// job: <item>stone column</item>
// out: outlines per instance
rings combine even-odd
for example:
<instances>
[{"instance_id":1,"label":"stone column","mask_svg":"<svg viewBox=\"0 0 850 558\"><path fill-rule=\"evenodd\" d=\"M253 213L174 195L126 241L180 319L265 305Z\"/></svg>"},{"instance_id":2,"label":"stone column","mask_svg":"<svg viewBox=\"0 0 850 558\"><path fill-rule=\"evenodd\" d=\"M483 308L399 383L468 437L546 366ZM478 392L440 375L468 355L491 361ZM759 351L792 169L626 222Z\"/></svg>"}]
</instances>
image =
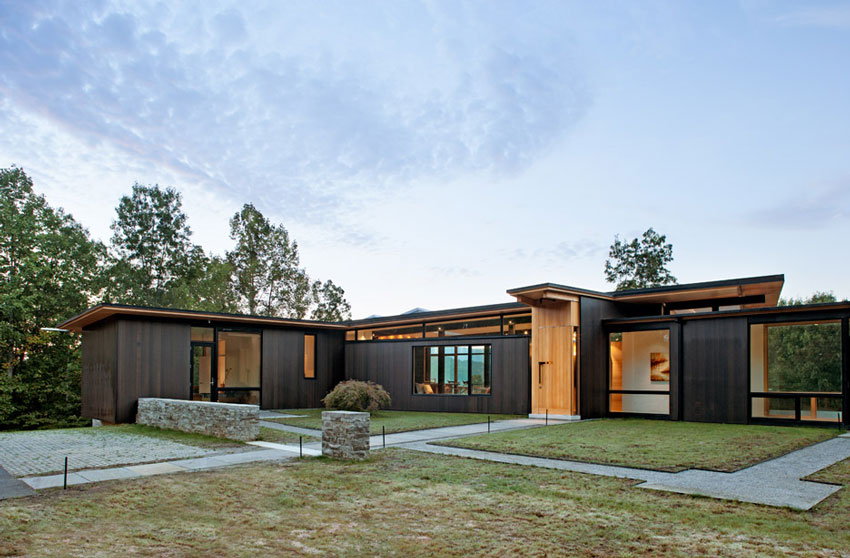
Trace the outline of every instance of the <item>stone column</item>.
<instances>
[{"instance_id":1,"label":"stone column","mask_svg":"<svg viewBox=\"0 0 850 558\"><path fill-rule=\"evenodd\" d=\"M324 456L341 459L352 459L361 460L369 457L370 445L369 441L370 435L370 414L365 412L337 411L322 411L322 452Z\"/></svg>"}]
</instances>

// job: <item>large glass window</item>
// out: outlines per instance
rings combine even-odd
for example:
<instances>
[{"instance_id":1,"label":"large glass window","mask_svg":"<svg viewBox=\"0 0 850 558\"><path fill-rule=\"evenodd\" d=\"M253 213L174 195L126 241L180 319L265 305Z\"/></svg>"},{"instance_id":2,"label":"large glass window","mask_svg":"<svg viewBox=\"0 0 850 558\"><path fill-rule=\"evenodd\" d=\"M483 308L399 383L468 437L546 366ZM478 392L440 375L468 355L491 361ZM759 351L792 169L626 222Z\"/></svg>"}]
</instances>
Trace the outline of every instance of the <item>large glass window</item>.
<instances>
[{"instance_id":1,"label":"large glass window","mask_svg":"<svg viewBox=\"0 0 850 558\"><path fill-rule=\"evenodd\" d=\"M259 333L219 331L218 335L217 352L218 402L259 404L259 399L261 352L260 354L261 338Z\"/></svg>"},{"instance_id":2,"label":"large glass window","mask_svg":"<svg viewBox=\"0 0 850 558\"><path fill-rule=\"evenodd\" d=\"M837 421L843 400L841 396L841 331L840 320L829 321L770 324L751 324L750 329L750 370L751 416L755 418L825 421Z\"/></svg>"},{"instance_id":3,"label":"large glass window","mask_svg":"<svg viewBox=\"0 0 850 558\"><path fill-rule=\"evenodd\" d=\"M671 371L669 330L658 330L611 333L609 337L609 410L613 413L669 414L670 375Z\"/></svg>"},{"instance_id":4,"label":"large glass window","mask_svg":"<svg viewBox=\"0 0 850 558\"><path fill-rule=\"evenodd\" d=\"M422 346L414 347L414 393L421 395L489 395L491 388L491 345L441 345L439 346Z\"/></svg>"}]
</instances>

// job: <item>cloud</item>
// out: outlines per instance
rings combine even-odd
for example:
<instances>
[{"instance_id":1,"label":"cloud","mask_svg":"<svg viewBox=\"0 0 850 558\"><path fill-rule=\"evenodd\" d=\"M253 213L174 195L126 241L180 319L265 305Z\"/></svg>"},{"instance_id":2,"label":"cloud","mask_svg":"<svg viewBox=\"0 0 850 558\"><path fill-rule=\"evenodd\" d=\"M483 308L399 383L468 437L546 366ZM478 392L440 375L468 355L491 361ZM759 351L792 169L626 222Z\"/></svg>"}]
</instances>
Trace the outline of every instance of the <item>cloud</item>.
<instances>
[{"instance_id":1,"label":"cloud","mask_svg":"<svg viewBox=\"0 0 850 558\"><path fill-rule=\"evenodd\" d=\"M823 189L812 189L804 194L788 198L764 209L755 211L747 216L747 220L761 226L785 229L820 229L830 227L837 223L850 220L850 178L830 187Z\"/></svg>"},{"instance_id":2,"label":"cloud","mask_svg":"<svg viewBox=\"0 0 850 558\"><path fill-rule=\"evenodd\" d=\"M37 116L90 144L114 147L132 158L233 197L258 202L285 217L319 222L349 210L363 192L391 191L417 179L451 179L469 173L515 173L527 167L574 127L591 102L557 13L527 14L522 5L389 4L372 10L346 1L324 6L273 3L243 11L240 4L169 5L132 3L58 3L33 1L0 7L0 58L0 92L7 100L7 110Z\"/></svg>"}]
</instances>

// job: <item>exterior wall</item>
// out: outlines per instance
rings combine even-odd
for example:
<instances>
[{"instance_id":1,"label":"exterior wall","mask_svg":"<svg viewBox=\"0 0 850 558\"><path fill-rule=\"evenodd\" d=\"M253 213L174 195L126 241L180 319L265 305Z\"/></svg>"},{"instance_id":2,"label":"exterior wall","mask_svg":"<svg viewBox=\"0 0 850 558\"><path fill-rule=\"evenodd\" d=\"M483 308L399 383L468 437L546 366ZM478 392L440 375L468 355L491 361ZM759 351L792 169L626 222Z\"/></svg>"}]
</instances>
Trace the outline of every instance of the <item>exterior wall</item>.
<instances>
[{"instance_id":1,"label":"exterior wall","mask_svg":"<svg viewBox=\"0 0 850 558\"><path fill-rule=\"evenodd\" d=\"M189 374L190 352L190 325L181 323L147 321L118 319L116 394L115 422L131 422L135 419L137 400L142 397L157 397L179 399L189 399L191 390Z\"/></svg>"},{"instance_id":2,"label":"exterior wall","mask_svg":"<svg viewBox=\"0 0 850 558\"><path fill-rule=\"evenodd\" d=\"M367 341L349 342L345 344L345 370L347 379L370 380L380 384L389 392L392 398L392 409L399 410L527 414L530 409L529 340L527 336L517 337L469 337L420 339L408 341ZM486 396L430 395L414 395L413 390L413 346L450 345L455 344L490 344L492 348L491 394Z\"/></svg>"},{"instance_id":3,"label":"exterior wall","mask_svg":"<svg viewBox=\"0 0 850 558\"><path fill-rule=\"evenodd\" d=\"M597 418L605 416L608 411L608 335L603 327L602 319L617 318L624 316L615 303L594 298L580 297L579 361L579 400L578 413L583 418Z\"/></svg>"},{"instance_id":4,"label":"exterior wall","mask_svg":"<svg viewBox=\"0 0 850 558\"><path fill-rule=\"evenodd\" d=\"M744 424L748 422L748 404L749 388L748 365L749 358L748 343L748 323L745 317L702 319L682 322L683 361L684 367L682 378L682 418L687 421L734 423Z\"/></svg>"},{"instance_id":5,"label":"exterior wall","mask_svg":"<svg viewBox=\"0 0 850 558\"><path fill-rule=\"evenodd\" d=\"M339 331L266 329L263 331L262 400L262 408L273 409L322 407L321 399L340 381L344 380L343 359L344 332ZM316 338L315 378L304 378L304 333L314 334Z\"/></svg>"},{"instance_id":6,"label":"exterior wall","mask_svg":"<svg viewBox=\"0 0 850 558\"><path fill-rule=\"evenodd\" d=\"M81 383L81 393L82 405L81 416L98 420L109 423L116 423L115 405L116 401L115 390L115 384L117 365L117 336L118 326L115 320L101 323L82 332Z\"/></svg>"}]
</instances>

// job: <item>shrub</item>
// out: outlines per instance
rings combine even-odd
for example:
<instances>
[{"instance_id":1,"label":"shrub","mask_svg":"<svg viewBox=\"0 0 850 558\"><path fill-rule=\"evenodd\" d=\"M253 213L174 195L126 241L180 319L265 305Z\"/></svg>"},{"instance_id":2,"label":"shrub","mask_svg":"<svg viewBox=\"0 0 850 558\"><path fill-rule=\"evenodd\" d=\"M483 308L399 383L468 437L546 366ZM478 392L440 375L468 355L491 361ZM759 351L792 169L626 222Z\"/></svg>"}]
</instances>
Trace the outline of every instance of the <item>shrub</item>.
<instances>
[{"instance_id":1,"label":"shrub","mask_svg":"<svg viewBox=\"0 0 850 558\"><path fill-rule=\"evenodd\" d=\"M374 413L380 409L389 407L391 403L391 398L387 391L379 384L370 381L348 380L339 383L322 400L326 408L330 409L365 412Z\"/></svg>"}]
</instances>

